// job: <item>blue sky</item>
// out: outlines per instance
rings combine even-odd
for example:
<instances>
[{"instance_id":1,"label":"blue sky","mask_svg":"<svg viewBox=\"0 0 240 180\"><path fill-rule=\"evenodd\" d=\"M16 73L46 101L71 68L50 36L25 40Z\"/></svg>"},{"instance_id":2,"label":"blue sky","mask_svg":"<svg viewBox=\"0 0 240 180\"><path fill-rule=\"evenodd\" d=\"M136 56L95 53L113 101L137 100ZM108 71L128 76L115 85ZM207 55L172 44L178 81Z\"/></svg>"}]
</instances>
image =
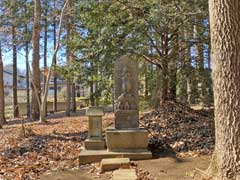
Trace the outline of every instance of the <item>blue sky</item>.
<instances>
[{"instance_id":1,"label":"blue sky","mask_svg":"<svg viewBox=\"0 0 240 180\"><path fill-rule=\"evenodd\" d=\"M17 65L19 69L24 70L26 69L25 51L23 50L19 50L17 54ZM12 51L6 52L4 52L4 47L2 47L3 49L2 56L3 54L3 65L12 64ZM51 41L50 43L49 41L49 46L47 50L47 59L48 65L49 67L52 59L53 50L53 46L50 46ZM63 50L59 49L57 57L57 61L59 62L63 62L65 61L64 56L61 55L64 53ZM40 67L43 67L43 51L41 48L40 53ZM32 50L30 50L29 53L29 60L31 66L32 60Z\"/></svg>"}]
</instances>

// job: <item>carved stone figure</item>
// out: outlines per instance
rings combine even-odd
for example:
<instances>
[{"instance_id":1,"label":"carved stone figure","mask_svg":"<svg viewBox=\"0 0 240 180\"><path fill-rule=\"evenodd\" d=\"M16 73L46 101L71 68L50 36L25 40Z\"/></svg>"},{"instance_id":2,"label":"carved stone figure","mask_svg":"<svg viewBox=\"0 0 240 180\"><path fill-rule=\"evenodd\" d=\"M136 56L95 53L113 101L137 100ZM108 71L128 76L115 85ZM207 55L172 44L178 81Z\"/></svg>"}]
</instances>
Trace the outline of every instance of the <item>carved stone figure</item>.
<instances>
[{"instance_id":1,"label":"carved stone figure","mask_svg":"<svg viewBox=\"0 0 240 180\"><path fill-rule=\"evenodd\" d=\"M129 57L130 56L124 56L117 60L117 61L115 65L115 93L116 101L115 122L115 128L118 129L125 129L138 128L139 124L138 120L139 116L138 107L138 79L137 62Z\"/></svg>"},{"instance_id":2,"label":"carved stone figure","mask_svg":"<svg viewBox=\"0 0 240 180\"><path fill-rule=\"evenodd\" d=\"M122 79L122 94L119 96L117 102L118 100L117 109L120 110L137 110L137 105L134 98L135 98L133 94L132 93L132 86L130 81L131 77L130 75L131 75L129 71L126 66L123 68Z\"/></svg>"}]
</instances>

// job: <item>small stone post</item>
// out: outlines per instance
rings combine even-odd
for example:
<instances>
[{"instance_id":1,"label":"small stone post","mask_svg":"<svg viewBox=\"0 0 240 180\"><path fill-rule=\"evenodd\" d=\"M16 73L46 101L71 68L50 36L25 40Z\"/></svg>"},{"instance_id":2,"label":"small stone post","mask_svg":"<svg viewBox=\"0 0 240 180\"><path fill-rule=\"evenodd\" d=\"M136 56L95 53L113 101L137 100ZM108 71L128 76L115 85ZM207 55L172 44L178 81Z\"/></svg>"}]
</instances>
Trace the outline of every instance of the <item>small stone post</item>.
<instances>
[{"instance_id":1,"label":"small stone post","mask_svg":"<svg viewBox=\"0 0 240 180\"><path fill-rule=\"evenodd\" d=\"M86 114L88 117L88 139L84 142L85 149L90 150L100 150L105 149L105 141L102 137L102 116L104 115L104 111L103 108L99 107L92 106L87 109Z\"/></svg>"}]
</instances>

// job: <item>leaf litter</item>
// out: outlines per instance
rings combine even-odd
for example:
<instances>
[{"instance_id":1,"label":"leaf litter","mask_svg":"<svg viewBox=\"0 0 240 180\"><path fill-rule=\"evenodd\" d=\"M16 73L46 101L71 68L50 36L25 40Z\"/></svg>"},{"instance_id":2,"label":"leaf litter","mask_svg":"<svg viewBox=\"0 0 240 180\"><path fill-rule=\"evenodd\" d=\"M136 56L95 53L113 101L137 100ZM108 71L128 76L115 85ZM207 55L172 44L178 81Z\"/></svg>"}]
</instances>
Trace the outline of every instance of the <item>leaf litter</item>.
<instances>
[{"instance_id":1,"label":"leaf litter","mask_svg":"<svg viewBox=\"0 0 240 180\"><path fill-rule=\"evenodd\" d=\"M102 175L98 172L99 163L78 167L78 157L83 145L83 141L87 138L88 121L86 116L79 116L73 117L64 117L50 118L46 124L39 123L25 124L28 134L27 138L23 138L21 134L21 126L6 126L0 132L0 179L7 180L30 180L37 179L41 174L50 172L56 170L73 169L77 167L80 169L86 169L98 177ZM212 110L194 110L181 104L171 102L167 102L161 109L153 110L144 114L140 119L140 124L148 130L150 139L149 145L149 149L155 154L161 153L167 151L174 153L178 156L197 156L203 154L208 154L212 153L214 146L214 129L213 114ZM147 171L140 169L135 165L139 179L146 180L150 180L155 179ZM113 125L114 113L107 113L104 118L103 123L103 128Z\"/></svg>"}]
</instances>

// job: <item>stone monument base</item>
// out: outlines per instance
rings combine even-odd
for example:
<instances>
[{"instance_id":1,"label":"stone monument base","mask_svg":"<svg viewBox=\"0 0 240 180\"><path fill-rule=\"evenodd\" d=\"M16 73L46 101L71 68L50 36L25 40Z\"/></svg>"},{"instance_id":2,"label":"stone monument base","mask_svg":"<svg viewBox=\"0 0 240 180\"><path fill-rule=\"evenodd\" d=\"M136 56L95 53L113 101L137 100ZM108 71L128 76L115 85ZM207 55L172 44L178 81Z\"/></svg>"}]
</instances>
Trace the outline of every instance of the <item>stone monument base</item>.
<instances>
[{"instance_id":1,"label":"stone monument base","mask_svg":"<svg viewBox=\"0 0 240 180\"><path fill-rule=\"evenodd\" d=\"M84 149L80 152L79 159L79 165L82 165L91 163L95 162L99 162L103 159L110 158L128 158L132 160L142 160L151 159L152 157L152 153L149 151L140 151L122 152L111 152L107 150L88 150Z\"/></svg>"},{"instance_id":2,"label":"stone monument base","mask_svg":"<svg viewBox=\"0 0 240 180\"><path fill-rule=\"evenodd\" d=\"M139 129L138 128L134 129L119 130L115 129L107 129L106 132L106 143L108 150L108 151L117 152L123 152L142 151L148 151L148 134L147 130L143 129Z\"/></svg>"},{"instance_id":3,"label":"stone monument base","mask_svg":"<svg viewBox=\"0 0 240 180\"><path fill-rule=\"evenodd\" d=\"M85 139L84 146L86 150L101 150L106 149L105 146L106 144L104 139L87 139L86 141Z\"/></svg>"}]
</instances>

